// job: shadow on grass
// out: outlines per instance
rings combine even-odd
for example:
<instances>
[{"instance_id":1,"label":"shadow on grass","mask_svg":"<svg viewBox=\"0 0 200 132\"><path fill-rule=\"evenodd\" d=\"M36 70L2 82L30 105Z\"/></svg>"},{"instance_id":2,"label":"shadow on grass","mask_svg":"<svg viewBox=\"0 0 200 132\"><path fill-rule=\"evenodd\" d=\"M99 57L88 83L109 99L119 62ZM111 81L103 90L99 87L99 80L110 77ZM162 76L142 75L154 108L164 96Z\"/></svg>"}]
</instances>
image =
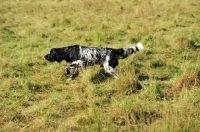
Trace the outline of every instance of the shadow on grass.
<instances>
[{"instance_id":1,"label":"shadow on grass","mask_svg":"<svg viewBox=\"0 0 200 132\"><path fill-rule=\"evenodd\" d=\"M112 76L108 74L102 69L100 71L93 76L91 78L91 82L92 82L96 84L102 83L103 82L110 78L112 78Z\"/></svg>"},{"instance_id":2,"label":"shadow on grass","mask_svg":"<svg viewBox=\"0 0 200 132\"><path fill-rule=\"evenodd\" d=\"M135 81L128 85L127 86L123 91L125 94L125 95L129 95L127 96L134 94L135 94L139 92L140 92L140 89L141 91L143 87L141 83L139 82L141 81L136 80Z\"/></svg>"},{"instance_id":3,"label":"shadow on grass","mask_svg":"<svg viewBox=\"0 0 200 132\"><path fill-rule=\"evenodd\" d=\"M192 40L190 40L189 43L190 47L194 48L195 49L200 48L200 43L198 42L196 42Z\"/></svg>"}]
</instances>

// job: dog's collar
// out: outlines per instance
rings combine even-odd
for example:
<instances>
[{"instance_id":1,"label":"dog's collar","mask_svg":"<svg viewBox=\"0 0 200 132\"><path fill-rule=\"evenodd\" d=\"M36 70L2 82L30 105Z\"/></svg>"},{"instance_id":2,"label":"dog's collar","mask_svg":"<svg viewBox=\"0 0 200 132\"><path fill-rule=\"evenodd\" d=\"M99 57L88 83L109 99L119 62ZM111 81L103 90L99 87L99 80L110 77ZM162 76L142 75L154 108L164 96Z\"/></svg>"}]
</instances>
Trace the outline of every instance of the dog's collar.
<instances>
[{"instance_id":1,"label":"dog's collar","mask_svg":"<svg viewBox=\"0 0 200 132\"><path fill-rule=\"evenodd\" d=\"M65 48L65 57L67 60L68 56L68 52L69 54L68 48Z\"/></svg>"}]
</instances>

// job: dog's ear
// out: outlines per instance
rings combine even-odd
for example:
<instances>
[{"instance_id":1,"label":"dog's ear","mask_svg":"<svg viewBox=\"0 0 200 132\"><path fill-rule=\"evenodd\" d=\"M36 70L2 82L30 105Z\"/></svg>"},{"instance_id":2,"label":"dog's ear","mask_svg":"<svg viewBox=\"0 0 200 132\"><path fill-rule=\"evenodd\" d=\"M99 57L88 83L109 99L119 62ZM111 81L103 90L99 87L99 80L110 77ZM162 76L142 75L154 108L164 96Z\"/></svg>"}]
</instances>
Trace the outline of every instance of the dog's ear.
<instances>
[{"instance_id":1,"label":"dog's ear","mask_svg":"<svg viewBox=\"0 0 200 132\"><path fill-rule=\"evenodd\" d=\"M64 49L65 55L65 60L68 62L72 62L79 59L79 46L77 45L73 46L71 46L65 47L65 51Z\"/></svg>"}]
</instances>

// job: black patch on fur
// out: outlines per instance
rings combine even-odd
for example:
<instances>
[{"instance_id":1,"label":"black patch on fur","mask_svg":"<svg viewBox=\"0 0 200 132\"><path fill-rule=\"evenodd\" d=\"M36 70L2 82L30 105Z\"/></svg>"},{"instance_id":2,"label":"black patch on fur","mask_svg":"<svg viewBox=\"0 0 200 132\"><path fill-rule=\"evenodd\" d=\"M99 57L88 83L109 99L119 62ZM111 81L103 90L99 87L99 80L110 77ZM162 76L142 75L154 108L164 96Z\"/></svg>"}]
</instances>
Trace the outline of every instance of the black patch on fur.
<instances>
[{"instance_id":1,"label":"black patch on fur","mask_svg":"<svg viewBox=\"0 0 200 132\"><path fill-rule=\"evenodd\" d=\"M136 45L136 51L139 51L138 47Z\"/></svg>"},{"instance_id":2,"label":"black patch on fur","mask_svg":"<svg viewBox=\"0 0 200 132\"><path fill-rule=\"evenodd\" d=\"M117 55L113 50L110 54L109 66L113 67L114 69L118 64L118 56Z\"/></svg>"},{"instance_id":3,"label":"black patch on fur","mask_svg":"<svg viewBox=\"0 0 200 132\"><path fill-rule=\"evenodd\" d=\"M74 46L70 46L66 47L68 48L68 53L67 53L65 58L63 59L67 62L72 62L78 60L79 60L80 57L79 52L79 46L81 45L72 45Z\"/></svg>"},{"instance_id":4,"label":"black patch on fur","mask_svg":"<svg viewBox=\"0 0 200 132\"><path fill-rule=\"evenodd\" d=\"M118 57L119 58L125 58L123 56L124 52L125 51L121 48L116 50Z\"/></svg>"}]
</instances>

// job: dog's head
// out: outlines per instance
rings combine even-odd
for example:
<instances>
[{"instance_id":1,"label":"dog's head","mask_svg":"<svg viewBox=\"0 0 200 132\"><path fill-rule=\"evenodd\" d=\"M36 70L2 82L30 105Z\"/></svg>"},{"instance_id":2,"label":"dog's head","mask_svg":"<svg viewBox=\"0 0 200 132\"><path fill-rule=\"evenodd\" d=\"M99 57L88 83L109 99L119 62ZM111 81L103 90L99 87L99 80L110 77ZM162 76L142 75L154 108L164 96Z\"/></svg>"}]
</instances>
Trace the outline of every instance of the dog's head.
<instances>
[{"instance_id":1,"label":"dog's head","mask_svg":"<svg viewBox=\"0 0 200 132\"><path fill-rule=\"evenodd\" d=\"M56 62L54 61L60 62L65 59L66 53L64 48L54 48L50 50L50 54L48 54L44 56L45 59L51 62Z\"/></svg>"}]
</instances>

